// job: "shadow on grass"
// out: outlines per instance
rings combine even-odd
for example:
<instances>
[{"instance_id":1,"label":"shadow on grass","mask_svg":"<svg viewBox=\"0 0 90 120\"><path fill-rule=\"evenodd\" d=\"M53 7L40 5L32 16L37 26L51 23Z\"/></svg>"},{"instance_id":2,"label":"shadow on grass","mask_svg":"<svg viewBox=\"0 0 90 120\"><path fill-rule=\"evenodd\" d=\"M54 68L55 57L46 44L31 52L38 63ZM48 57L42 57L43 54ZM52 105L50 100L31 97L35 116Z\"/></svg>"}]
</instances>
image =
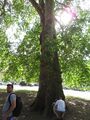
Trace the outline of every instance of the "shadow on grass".
<instances>
[{"instance_id":1,"label":"shadow on grass","mask_svg":"<svg viewBox=\"0 0 90 120\"><path fill-rule=\"evenodd\" d=\"M68 108L68 111L66 112L64 120L90 120L90 101L83 100L78 98L68 97L67 96L66 100ZM56 120L52 118L47 118L40 114L41 113L30 112L30 108L29 107L31 103L32 103L35 98L37 93L36 92L24 91L18 91L15 93L19 95L20 96L21 96L23 103L23 109L21 115L15 120ZM1 113L2 107L3 106L7 93L6 95L5 91L0 91L0 113ZM1 120L1 114L0 115L0 120Z\"/></svg>"}]
</instances>

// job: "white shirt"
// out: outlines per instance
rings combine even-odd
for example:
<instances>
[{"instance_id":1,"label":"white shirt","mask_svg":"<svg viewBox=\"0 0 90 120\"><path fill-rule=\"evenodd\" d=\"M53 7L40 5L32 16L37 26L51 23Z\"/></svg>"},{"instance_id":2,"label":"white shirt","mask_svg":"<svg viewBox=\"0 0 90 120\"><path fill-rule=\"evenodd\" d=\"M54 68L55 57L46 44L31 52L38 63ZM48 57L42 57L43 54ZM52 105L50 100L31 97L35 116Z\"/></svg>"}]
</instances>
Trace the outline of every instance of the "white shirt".
<instances>
[{"instance_id":1,"label":"white shirt","mask_svg":"<svg viewBox=\"0 0 90 120\"><path fill-rule=\"evenodd\" d=\"M56 107L57 105L56 110L59 111L65 112L65 103L61 98L59 101L58 99L55 103L55 105Z\"/></svg>"}]
</instances>

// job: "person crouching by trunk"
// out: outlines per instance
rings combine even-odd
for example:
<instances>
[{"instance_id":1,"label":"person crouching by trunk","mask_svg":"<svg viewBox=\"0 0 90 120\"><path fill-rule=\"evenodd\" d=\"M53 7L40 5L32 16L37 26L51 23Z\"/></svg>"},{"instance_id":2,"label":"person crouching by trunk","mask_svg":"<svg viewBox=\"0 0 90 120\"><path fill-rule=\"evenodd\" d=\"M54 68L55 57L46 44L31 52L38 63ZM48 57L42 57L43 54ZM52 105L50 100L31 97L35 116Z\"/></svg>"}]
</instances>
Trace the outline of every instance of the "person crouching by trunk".
<instances>
[{"instance_id":1,"label":"person crouching by trunk","mask_svg":"<svg viewBox=\"0 0 90 120\"><path fill-rule=\"evenodd\" d=\"M7 84L7 92L8 94L5 102L3 107L2 114L2 120L14 120L13 114L12 113L16 106L16 95L11 93L13 93L13 84ZM11 104L11 106L9 102L9 97L10 95Z\"/></svg>"},{"instance_id":2,"label":"person crouching by trunk","mask_svg":"<svg viewBox=\"0 0 90 120\"><path fill-rule=\"evenodd\" d=\"M63 120L64 115L66 110L65 109L66 107L64 99L63 101L61 97L60 96L58 101L57 99L53 106L53 111L56 116L58 120Z\"/></svg>"}]
</instances>

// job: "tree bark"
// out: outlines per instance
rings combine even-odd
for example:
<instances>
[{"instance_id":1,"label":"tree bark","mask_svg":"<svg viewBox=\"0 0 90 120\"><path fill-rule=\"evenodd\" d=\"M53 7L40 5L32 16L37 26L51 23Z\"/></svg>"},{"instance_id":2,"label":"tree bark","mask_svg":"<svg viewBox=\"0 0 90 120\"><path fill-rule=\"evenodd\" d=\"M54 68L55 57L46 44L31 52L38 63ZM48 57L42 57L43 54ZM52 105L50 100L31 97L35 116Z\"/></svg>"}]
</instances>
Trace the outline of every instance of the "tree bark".
<instances>
[{"instance_id":1,"label":"tree bark","mask_svg":"<svg viewBox=\"0 0 90 120\"><path fill-rule=\"evenodd\" d=\"M52 103L61 96L64 100L65 98L65 97L63 93L62 85L61 70L59 63L56 43L56 36L54 18L54 0L45 0L45 2L42 0L44 7L42 8L43 14L40 14L40 16L42 28L41 37L40 35L41 51L40 68L40 75L39 86L39 90L37 94L37 96L34 102L33 106L34 110L43 111L44 111L45 115L52 115L53 111L52 110ZM42 5L41 2L40 5Z\"/></svg>"}]
</instances>

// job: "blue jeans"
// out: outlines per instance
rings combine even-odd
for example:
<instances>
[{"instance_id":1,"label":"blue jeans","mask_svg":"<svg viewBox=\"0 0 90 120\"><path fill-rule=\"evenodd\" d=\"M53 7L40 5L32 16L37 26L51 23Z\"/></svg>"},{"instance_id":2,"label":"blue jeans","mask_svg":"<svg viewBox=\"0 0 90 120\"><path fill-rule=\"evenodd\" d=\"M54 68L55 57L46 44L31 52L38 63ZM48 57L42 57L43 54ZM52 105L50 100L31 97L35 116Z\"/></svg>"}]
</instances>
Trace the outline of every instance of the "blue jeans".
<instances>
[{"instance_id":1,"label":"blue jeans","mask_svg":"<svg viewBox=\"0 0 90 120\"><path fill-rule=\"evenodd\" d=\"M14 118L15 117L11 116L10 117L9 116L7 120L14 120Z\"/></svg>"}]
</instances>

